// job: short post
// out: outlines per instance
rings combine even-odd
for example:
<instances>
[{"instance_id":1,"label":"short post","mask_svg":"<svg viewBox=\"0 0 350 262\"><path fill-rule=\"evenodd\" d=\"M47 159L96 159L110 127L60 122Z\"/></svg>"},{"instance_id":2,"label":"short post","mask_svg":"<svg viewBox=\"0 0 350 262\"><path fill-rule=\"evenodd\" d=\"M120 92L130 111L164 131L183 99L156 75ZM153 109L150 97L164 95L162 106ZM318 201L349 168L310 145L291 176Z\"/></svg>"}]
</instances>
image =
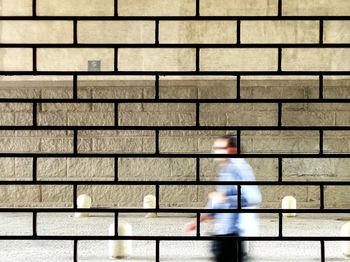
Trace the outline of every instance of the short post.
<instances>
[{"instance_id":1,"label":"short post","mask_svg":"<svg viewBox=\"0 0 350 262\"><path fill-rule=\"evenodd\" d=\"M282 200L282 209L296 209L297 202L295 197L291 196L285 196ZM288 217L295 217L296 215L296 213L283 213L283 216Z\"/></svg>"},{"instance_id":2,"label":"short post","mask_svg":"<svg viewBox=\"0 0 350 262\"><path fill-rule=\"evenodd\" d=\"M132 250L132 240L109 240L108 242L109 254L109 258L114 259L121 259L126 258L131 256ZM132 226L128 223L123 221L119 221L118 224L118 236L131 236L132 234ZM109 228L109 236L114 236L115 230L115 225L116 224L112 223Z\"/></svg>"},{"instance_id":3,"label":"short post","mask_svg":"<svg viewBox=\"0 0 350 262\"><path fill-rule=\"evenodd\" d=\"M92 202L91 197L85 194L81 194L83 195L79 195L77 199L77 207L80 208L91 208L91 204ZM75 215L75 217L88 217L89 215L89 213L87 212L76 212Z\"/></svg>"},{"instance_id":4,"label":"short post","mask_svg":"<svg viewBox=\"0 0 350 262\"><path fill-rule=\"evenodd\" d=\"M156 197L153 195L148 195L144 197L144 204L143 202L144 208L156 208ZM147 218L157 217L157 213L148 213L144 216Z\"/></svg>"}]
</instances>

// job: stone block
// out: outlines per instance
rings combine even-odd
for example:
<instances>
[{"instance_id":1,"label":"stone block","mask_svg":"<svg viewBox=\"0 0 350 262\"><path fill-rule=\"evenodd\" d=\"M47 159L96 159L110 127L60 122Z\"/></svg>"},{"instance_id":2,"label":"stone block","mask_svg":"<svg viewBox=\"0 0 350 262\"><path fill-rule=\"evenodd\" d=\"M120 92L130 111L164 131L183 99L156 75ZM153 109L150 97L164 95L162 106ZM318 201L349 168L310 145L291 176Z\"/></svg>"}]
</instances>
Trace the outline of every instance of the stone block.
<instances>
[{"instance_id":1,"label":"stone block","mask_svg":"<svg viewBox=\"0 0 350 262\"><path fill-rule=\"evenodd\" d=\"M120 104L118 110L119 116L118 114L119 125L134 126L147 125L156 126L164 125L167 126L186 126L195 125L195 113L196 109L194 104L171 104L173 103L165 104L146 103L144 104Z\"/></svg>"},{"instance_id":2,"label":"stone block","mask_svg":"<svg viewBox=\"0 0 350 262\"><path fill-rule=\"evenodd\" d=\"M119 180L136 180L140 181L161 180L170 180L175 181L182 180L195 180L195 159L177 158L144 158L146 159L138 158L120 158L118 166L118 176Z\"/></svg>"},{"instance_id":3,"label":"stone block","mask_svg":"<svg viewBox=\"0 0 350 262\"><path fill-rule=\"evenodd\" d=\"M195 204L198 200L198 186L189 186L186 185L182 186L160 186L160 206L163 207L187 207L187 206Z\"/></svg>"},{"instance_id":4,"label":"stone block","mask_svg":"<svg viewBox=\"0 0 350 262\"><path fill-rule=\"evenodd\" d=\"M32 14L32 0L2 0L1 4L1 8L0 12L1 16L31 16Z\"/></svg>"},{"instance_id":5,"label":"stone block","mask_svg":"<svg viewBox=\"0 0 350 262\"><path fill-rule=\"evenodd\" d=\"M241 42L244 43L309 43L319 43L319 21L242 21L241 26Z\"/></svg>"},{"instance_id":6,"label":"stone block","mask_svg":"<svg viewBox=\"0 0 350 262\"><path fill-rule=\"evenodd\" d=\"M324 79L323 87L324 93L324 98L346 98L346 99L350 98L350 77L342 76L335 76L333 77L329 76L325 76Z\"/></svg>"},{"instance_id":7,"label":"stone block","mask_svg":"<svg viewBox=\"0 0 350 262\"><path fill-rule=\"evenodd\" d=\"M175 1L169 0L118 0L118 14L121 16L194 16L196 13L196 0L179 0Z\"/></svg>"},{"instance_id":8,"label":"stone block","mask_svg":"<svg viewBox=\"0 0 350 262\"><path fill-rule=\"evenodd\" d=\"M319 132L315 131L242 131L241 135L242 151L244 153L310 153L319 153Z\"/></svg>"},{"instance_id":9,"label":"stone block","mask_svg":"<svg viewBox=\"0 0 350 262\"><path fill-rule=\"evenodd\" d=\"M40 186L36 185L2 185L0 188L0 200L1 198L0 206L5 207L33 207L38 206L41 199L40 190Z\"/></svg>"},{"instance_id":10,"label":"stone block","mask_svg":"<svg viewBox=\"0 0 350 262\"><path fill-rule=\"evenodd\" d=\"M155 153L155 133L151 131L122 131L78 131L78 151L81 153Z\"/></svg>"},{"instance_id":11,"label":"stone block","mask_svg":"<svg viewBox=\"0 0 350 262\"><path fill-rule=\"evenodd\" d=\"M261 1L249 0L234 0L230 1L220 0L201 0L200 4L200 15L205 16L276 16L278 12L278 0L265 0Z\"/></svg>"},{"instance_id":12,"label":"stone block","mask_svg":"<svg viewBox=\"0 0 350 262\"><path fill-rule=\"evenodd\" d=\"M349 153L350 151L350 132L346 131L324 131L323 141L323 145L324 153Z\"/></svg>"},{"instance_id":13,"label":"stone block","mask_svg":"<svg viewBox=\"0 0 350 262\"><path fill-rule=\"evenodd\" d=\"M200 124L205 126L222 125L245 126L258 126L262 125L267 126L272 126L277 125L278 117L278 109L276 104L258 104L242 103L222 104L216 103L206 104L204 103L200 105Z\"/></svg>"},{"instance_id":14,"label":"stone block","mask_svg":"<svg viewBox=\"0 0 350 262\"><path fill-rule=\"evenodd\" d=\"M114 0L89 0L88 2L85 0L76 0L72 1L68 0L37 0L37 14L40 16L114 16Z\"/></svg>"},{"instance_id":15,"label":"stone block","mask_svg":"<svg viewBox=\"0 0 350 262\"><path fill-rule=\"evenodd\" d=\"M110 48L37 48L37 69L40 71L88 71L88 61L94 61L98 60L101 61L101 71L114 71L114 49Z\"/></svg>"},{"instance_id":16,"label":"stone block","mask_svg":"<svg viewBox=\"0 0 350 262\"><path fill-rule=\"evenodd\" d=\"M73 43L73 23L69 21L13 21L0 21L0 27L2 32L0 38L1 43L19 43L17 44L25 43L35 44L46 43Z\"/></svg>"},{"instance_id":17,"label":"stone block","mask_svg":"<svg viewBox=\"0 0 350 262\"><path fill-rule=\"evenodd\" d=\"M78 43L107 43L109 44L114 43L155 43L155 23L152 21L78 21Z\"/></svg>"},{"instance_id":18,"label":"stone block","mask_svg":"<svg viewBox=\"0 0 350 262\"><path fill-rule=\"evenodd\" d=\"M0 174L1 180L9 181L16 180L32 180L32 160L29 158L3 158L1 159L0 160Z\"/></svg>"},{"instance_id":19,"label":"stone block","mask_svg":"<svg viewBox=\"0 0 350 262\"><path fill-rule=\"evenodd\" d=\"M32 49L30 48L1 48L0 51L0 57L2 57L2 62L0 65L0 71L30 71L33 69L32 58L33 54L32 53Z\"/></svg>"},{"instance_id":20,"label":"stone block","mask_svg":"<svg viewBox=\"0 0 350 262\"><path fill-rule=\"evenodd\" d=\"M345 57L350 57L350 50L345 48L309 48L305 49L299 48L292 48L290 49L286 48L282 50L282 70L289 71L350 71L350 60L344 60Z\"/></svg>"},{"instance_id":21,"label":"stone block","mask_svg":"<svg viewBox=\"0 0 350 262\"><path fill-rule=\"evenodd\" d=\"M67 159L65 158L38 158L37 161L37 176L38 180L54 180L67 179Z\"/></svg>"},{"instance_id":22,"label":"stone block","mask_svg":"<svg viewBox=\"0 0 350 262\"><path fill-rule=\"evenodd\" d=\"M310 0L306 1L302 0L284 0L282 7L282 15L287 16L346 16L350 14L350 2L346 0L325 0L321 1L317 0Z\"/></svg>"},{"instance_id":23,"label":"stone block","mask_svg":"<svg viewBox=\"0 0 350 262\"><path fill-rule=\"evenodd\" d=\"M340 21L325 21L324 24L324 35L323 39L324 43L349 43L350 41L350 21L347 21L344 20Z\"/></svg>"},{"instance_id":24,"label":"stone block","mask_svg":"<svg viewBox=\"0 0 350 262\"><path fill-rule=\"evenodd\" d=\"M200 70L203 71L273 71L277 70L277 49L272 49L262 48L258 49L252 48L231 48L233 49L225 48L207 48L200 50Z\"/></svg>"},{"instance_id":25,"label":"stone block","mask_svg":"<svg viewBox=\"0 0 350 262\"><path fill-rule=\"evenodd\" d=\"M121 71L190 71L195 70L196 62L196 58L195 49L185 48L178 49L166 48L120 48L118 51L118 69Z\"/></svg>"},{"instance_id":26,"label":"stone block","mask_svg":"<svg viewBox=\"0 0 350 262\"><path fill-rule=\"evenodd\" d=\"M324 195L324 204L325 208L347 208L350 204L350 198L349 200L350 187L346 186L325 186Z\"/></svg>"},{"instance_id":27,"label":"stone block","mask_svg":"<svg viewBox=\"0 0 350 262\"><path fill-rule=\"evenodd\" d=\"M72 207L73 205L73 187L70 185L42 185L41 188L41 203L43 207Z\"/></svg>"},{"instance_id":28,"label":"stone block","mask_svg":"<svg viewBox=\"0 0 350 262\"><path fill-rule=\"evenodd\" d=\"M155 98L155 76L82 76L78 78L78 98L96 98L119 99L147 98Z\"/></svg>"},{"instance_id":29,"label":"stone block","mask_svg":"<svg viewBox=\"0 0 350 262\"><path fill-rule=\"evenodd\" d=\"M163 77L160 77L159 86L160 98L175 99L219 99L236 98L237 89L236 91L237 84L236 81L236 77L224 76L215 76L211 77L205 76L167 76Z\"/></svg>"},{"instance_id":30,"label":"stone block","mask_svg":"<svg viewBox=\"0 0 350 262\"><path fill-rule=\"evenodd\" d=\"M114 159L104 158L67 158L67 171L68 179L85 180L98 180L102 179L107 180L114 180Z\"/></svg>"},{"instance_id":31,"label":"stone block","mask_svg":"<svg viewBox=\"0 0 350 262\"><path fill-rule=\"evenodd\" d=\"M255 98L260 99L292 99L296 98L300 99L319 98L319 82L318 77L303 77L295 76L291 77L285 76L265 76L261 77L251 76L242 76L240 84L240 97L242 98L251 99Z\"/></svg>"},{"instance_id":32,"label":"stone block","mask_svg":"<svg viewBox=\"0 0 350 262\"><path fill-rule=\"evenodd\" d=\"M167 44L179 43L183 44L188 43L208 43L227 44L236 43L236 21L160 21L159 28L159 35L160 33L159 42L162 43L169 43Z\"/></svg>"}]
</instances>

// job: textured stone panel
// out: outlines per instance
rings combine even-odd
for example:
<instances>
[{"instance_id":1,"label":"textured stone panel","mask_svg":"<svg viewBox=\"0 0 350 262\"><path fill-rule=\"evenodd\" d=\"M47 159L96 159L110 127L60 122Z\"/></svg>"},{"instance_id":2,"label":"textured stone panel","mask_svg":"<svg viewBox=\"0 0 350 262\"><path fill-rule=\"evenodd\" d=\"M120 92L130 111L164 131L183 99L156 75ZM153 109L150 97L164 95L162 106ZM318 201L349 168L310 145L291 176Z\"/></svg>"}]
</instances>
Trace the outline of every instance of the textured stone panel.
<instances>
[{"instance_id":1,"label":"textured stone panel","mask_svg":"<svg viewBox=\"0 0 350 262\"><path fill-rule=\"evenodd\" d=\"M324 153L349 153L350 151L350 132L346 131L324 131L323 141L323 145Z\"/></svg>"},{"instance_id":2,"label":"textured stone panel","mask_svg":"<svg viewBox=\"0 0 350 262\"><path fill-rule=\"evenodd\" d=\"M30 44L43 43L73 43L73 23L69 21L1 21L0 24L1 31L0 38L1 43L19 43Z\"/></svg>"},{"instance_id":3,"label":"textured stone panel","mask_svg":"<svg viewBox=\"0 0 350 262\"><path fill-rule=\"evenodd\" d=\"M319 21L242 21L241 26L241 42L244 43L319 43Z\"/></svg>"},{"instance_id":4,"label":"textured stone panel","mask_svg":"<svg viewBox=\"0 0 350 262\"><path fill-rule=\"evenodd\" d=\"M342 16L342 15L346 16L350 15L350 2L346 0L306 0L308 1L302 0L284 0L282 7L282 15L289 16Z\"/></svg>"},{"instance_id":5,"label":"textured stone panel","mask_svg":"<svg viewBox=\"0 0 350 262\"><path fill-rule=\"evenodd\" d=\"M81 43L155 43L155 23L152 21L78 21L78 42Z\"/></svg>"},{"instance_id":6,"label":"textured stone panel","mask_svg":"<svg viewBox=\"0 0 350 262\"><path fill-rule=\"evenodd\" d=\"M124 131L78 131L78 152L83 153L155 153L155 132L151 131Z\"/></svg>"},{"instance_id":7,"label":"textured stone panel","mask_svg":"<svg viewBox=\"0 0 350 262\"><path fill-rule=\"evenodd\" d=\"M37 48L37 67L39 71L88 71L88 61L101 61L101 71L114 71L114 49L110 48L71 48Z\"/></svg>"},{"instance_id":8,"label":"textured stone panel","mask_svg":"<svg viewBox=\"0 0 350 262\"><path fill-rule=\"evenodd\" d=\"M171 103L165 104L146 103L142 104L120 104L118 108L118 119L119 125L134 126L163 126L191 126L195 125L196 118L195 113L196 109L194 104L175 104Z\"/></svg>"},{"instance_id":9,"label":"textured stone panel","mask_svg":"<svg viewBox=\"0 0 350 262\"><path fill-rule=\"evenodd\" d=\"M155 98L155 76L79 76L78 79L78 98L95 98L118 99L123 99L146 98Z\"/></svg>"},{"instance_id":10,"label":"textured stone panel","mask_svg":"<svg viewBox=\"0 0 350 262\"><path fill-rule=\"evenodd\" d=\"M1 180L11 181L14 180L32 180L32 159L28 158L1 158L0 161L0 174Z\"/></svg>"},{"instance_id":11,"label":"textured stone panel","mask_svg":"<svg viewBox=\"0 0 350 262\"><path fill-rule=\"evenodd\" d=\"M119 180L136 180L140 181L161 180L175 180L173 181L182 180L195 180L195 172L196 168L195 163L195 159L177 158L121 158L118 164L118 176Z\"/></svg>"},{"instance_id":12,"label":"textured stone panel","mask_svg":"<svg viewBox=\"0 0 350 262\"><path fill-rule=\"evenodd\" d=\"M242 131L241 134L242 152L245 153L319 153L319 131Z\"/></svg>"},{"instance_id":13,"label":"textured stone panel","mask_svg":"<svg viewBox=\"0 0 350 262\"><path fill-rule=\"evenodd\" d=\"M272 71L277 70L277 49L272 49L262 48L258 49L252 48L231 48L233 49L225 48L206 48L200 50L200 70L203 71ZM257 60L260 63L256 63Z\"/></svg>"},{"instance_id":14,"label":"textured stone panel","mask_svg":"<svg viewBox=\"0 0 350 262\"><path fill-rule=\"evenodd\" d=\"M163 77L160 77L159 86L160 98L177 99L219 99L236 98L237 88L236 77L224 76L167 76Z\"/></svg>"},{"instance_id":15,"label":"textured stone panel","mask_svg":"<svg viewBox=\"0 0 350 262\"><path fill-rule=\"evenodd\" d=\"M114 0L73 0L75 1L67 0L37 0L37 14L40 16L114 16Z\"/></svg>"},{"instance_id":16,"label":"textured stone panel","mask_svg":"<svg viewBox=\"0 0 350 262\"><path fill-rule=\"evenodd\" d=\"M32 14L32 0L2 0L1 3L0 15L3 16L31 16Z\"/></svg>"},{"instance_id":17,"label":"textured stone panel","mask_svg":"<svg viewBox=\"0 0 350 262\"><path fill-rule=\"evenodd\" d=\"M350 59L343 59L350 56L350 49L344 48L309 48L305 49L299 48L286 48L282 50L282 70L291 71L350 71Z\"/></svg>"},{"instance_id":18,"label":"textured stone panel","mask_svg":"<svg viewBox=\"0 0 350 262\"><path fill-rule=\"evenodd\" d=\"M350 77L346 76L332 76L334 77L329 76L325 76L324 79L323 90L324 88L324 97L327 98L342 98L349 99L350 97Z\"/></svg>"},{"instance_id":19,"label":"textured stone panel","mask_svg":"<svg viewBox=\"0 0 350 262\"><path fill-rule=\"evenodd\" d=\"M2 63L0 63L0 71L31 71L32 69L32 49L28 48L0 48L0 56L2 59Z\"/></svg>"},{"instance_id":20,"label":"textured stone panel","mask_svg":"<svg viewBox=\"0 0 350 262\"><path fill-rule=\"evenodd\" d=\"M236 21L160 21L159 28L159 35L160 33L159 42L162 43L210 43L225 44L236 43Z\"/></svg>"},{"instance_id":21,"label":"textured stone panel","mask_svg":"<svg viewBox=\"0 0 350 262\"><path fill-rule=\"evenodd\" d=\"M175 1L171 0L118 0L118 14L121 16L194 16L196 13L196 0L179 0Z\"/></svg>"},{"instance_id":22,"label":"textured stone panel","mask_svg":"<svg viewBox=\"0 0 350 262\"><path fill-rule=\"evenodd\" d=\"M306 77L294 76L242 76L240 84L240 97L243 98L250 99L254 98L261 99L289 99L298 98L300 99L317 98L319 97L319 78L311 76Z\"/></svg>"},{"instance_id":23,"label":"textured stone panel","mask_svg":"<svg viewBox=\"0 0 350 262\"><path fill-rule=\"evenodd\" d=\"M118 52L118 69L121 71L191 71L195 70L195 49L183 48L179 49L163 48L120 48Z\"/></svg>"},{"instance_id":24,"label":"textured stone panel","mask_svg":"<svg viewBox=\"0 0 350 262\"><path fill-rule=\"evenodd\" d=\"M159 142L160 152L165 153L210 153L214 141L216 137L228 134L235 134L235 131L160 131L159 136Z\"/></svg>"},{"instance_id":25,"label":"textured stone panel","mask_svg":"<svg viewBox=\"0 0 350 262\"><path fill-rule=\"evenodd\" d=\"M215 103L206 104L204 103L200 105L200 124L206 126L224 125L243 126L273 126L277 125L278 119L278 111L277 104L261 104L241 103L223 104Z\"/></svg>"},{"instance_id":26,"label":"textured stone panel","mask_svg":"<svg viewBox=\"0 0 350 262\"><path fill-rule=\"evenodd\" d=\"M350 41L350 21L325 21L324 24L324 35L323 39L324 43L349 43Z\"/></svg>"},{"instance_id":27,"label":"textured stone panel","mask_svg":"<svg viewBox=\"0 0 350 262\"><path fill-rule=\"evenodd\" d=\"M234 0L230 1L220 0L201 0L200 11L201 16L273 16L277 15L278 9L278 0L262 0L258 1L254 0Z\"/></svg>"}]
</instances>

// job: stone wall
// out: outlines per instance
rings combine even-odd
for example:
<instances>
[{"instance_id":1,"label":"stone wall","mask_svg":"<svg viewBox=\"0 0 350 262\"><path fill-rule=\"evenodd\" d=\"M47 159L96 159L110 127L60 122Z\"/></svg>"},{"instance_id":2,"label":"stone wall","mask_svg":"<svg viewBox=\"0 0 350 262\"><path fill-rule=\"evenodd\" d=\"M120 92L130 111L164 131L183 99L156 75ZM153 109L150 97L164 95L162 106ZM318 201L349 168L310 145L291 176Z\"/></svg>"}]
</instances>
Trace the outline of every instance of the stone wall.
<instances>
[{"instance_id":1,"label":"stone wall","mask_svg":"<svg viewBox=\"0 0 350 262\"><path fill-rule=\"evenodd\" d=\"M2 181L39 180L35 185L0 185L0 206L19 207L73 207L72 181L114 181L116 174L119 180L136 181L163 180L178 181L194 181L196 177L196 157L157 157L157 154L210 153L214 136L236 133L239 126L242 150L255 171L258 181L278 181L278 154L313 154L312 158L282 157L282 181L349 181L350 159L340 154L350 154L350 103L350 48L345 45L350 43L350 22L335 16L350 16L350 2L343 0L283 0L281 8L278 0L201 0L198 9L195 0L59 0L36 0L35 10L31 0L1 0L0 5L0 16L13 16L17 19L0 19L0 99L10 99L0 102L0 152L4 157L0 158L0 177ZM91 195L94 207L128 206L141 207L144 195L155 192L154 186L137 185L129 186L78 185L78 194L85 193ZM261 186L264 207L278 207L281 199L288 194L296 196L300 207L319 208L320 192L317 186L278 186ZM160 207L202 207L212 186L170 186L160 186ZM325 186L325 207L349 207L348 187ZM202 158L200 162L200 180L215 180L216 169L212 159ZM88 61L101 61L101 71L83 75L89 68ZM42 185L39 181L68 181L68 185ZM80 157L79 154L111 154L110 157ZM339 155L331 158L315 156L323 153ZM151 154L153 157L134 157L129 154ZM276 154L266 158L259 158L258 154ZM160 99L177 99L167 104ZM288 19L288 16L303 16L299 19ZM165 16L174 16L173 20L161 18ZM121 154L116 161L113 154ZM134 99L124 101L111 99ZM226 130L217 131L218 126ZM257 19L243 19L253 16Z\"/></svg>"}]
</instances>

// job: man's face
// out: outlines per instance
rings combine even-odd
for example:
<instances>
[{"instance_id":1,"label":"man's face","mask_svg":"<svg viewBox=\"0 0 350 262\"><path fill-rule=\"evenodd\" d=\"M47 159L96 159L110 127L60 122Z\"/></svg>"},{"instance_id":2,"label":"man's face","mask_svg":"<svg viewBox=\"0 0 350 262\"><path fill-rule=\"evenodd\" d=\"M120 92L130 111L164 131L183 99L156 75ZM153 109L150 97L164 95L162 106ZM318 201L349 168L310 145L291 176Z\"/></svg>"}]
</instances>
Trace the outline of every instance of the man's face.
<instances>
[{"instance_id":1,"label":"man's face","mask_svg":"<svg viewBox=\"0 0 350 262\"><path fill-rule=\"evenodd\" d=\"M218 139L216 140L215 140L212 148L212 152L215 154L230 154L228 146L228 140L226 139ZM215 158L214 160L219 163L225 163L227 160L227 158Z\"/></svg>"}]
</instances>

